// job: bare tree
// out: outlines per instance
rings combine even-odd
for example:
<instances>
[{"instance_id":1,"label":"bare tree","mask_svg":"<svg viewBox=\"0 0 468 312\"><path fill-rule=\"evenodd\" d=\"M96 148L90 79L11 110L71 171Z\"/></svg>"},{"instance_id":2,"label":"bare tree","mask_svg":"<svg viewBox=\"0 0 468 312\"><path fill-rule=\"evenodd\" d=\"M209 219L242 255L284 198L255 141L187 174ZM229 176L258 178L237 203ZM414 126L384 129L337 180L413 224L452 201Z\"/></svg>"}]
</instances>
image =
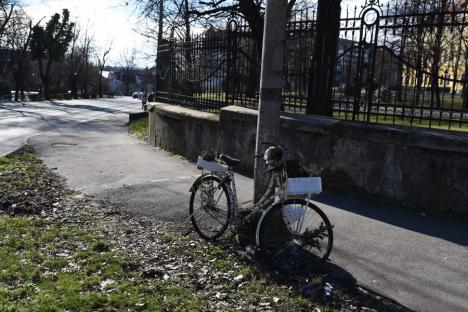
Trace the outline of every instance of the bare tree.
<instances>
[{"instance_id":1,"label":"bare tree","mask_svg":"<svg viewBox=\"0 0 468 312\"><path fill-rule=\"evenodd\" d=\"M68 61L68 71L69 69L68 78L70 91L73 98L77 98L77 94L78 88L77 86L79 77L80 77L83 66L82 58L79 52L79 43L78 41L80 33L80 28L77 23L73 31L73 35L68 55L67 57Z\"/></svg>"},{"instance_id":2,"label":"bare tree","mask_svg":"<svg viewBox=\"0 0 468 312\"><path fill-rule=\"evenodd\" d=\"M414 1L400 3L400 9L408 16L414 16L404 18L399 44L400 56L406 64L406 74L403 76L403 61L398 70L398 99L401 100L401 91L403 85L409 86L412 80L415 86L414 99L415 105L419 105L422 100L421 94L427 85L430 92L430 107L442 108L440 80L446 84L448 68L457 54L457 49L462 49L463 43L461 42L466 36L464 26L446 26L454 21L455 12L466 9L466 2L454 0L412 0ZM405 81L402 80L405 75Z\"/></svg>"},{"instance_id":3,"label":"bare tree","mask_svg":"<svg viewBox=\"0 0 468 312\"><path fill-rule=\"evenodd\" d=\"M265 5L265 0L133 0L132 2L136 7L138 12L143 19L147 21L153 21L158 24L161 18L164 25L162 28L168 38L172 33L176 38L185 39L190 31L190 27L199 26L213 26L216 28L224 27L227 19L234 16L242 18L249 24L253 39L261 46L263 35L263 20ZM294 6L306 10L314 6L310 1L302 0L290 0L288 4L288 14L290 15ZM158 34L157 27L151 27L147 33L150 38L157 38Z\"/></svg>"},{"instance_id":4,"label":"bare tree","mask_svg":"<svg viewBox=\"0 0 468 312\"><path fill-rule=\"evenodd\" d=\"M95 50L94 43L94 35L88 32L88 27L86 27L85 31L81 40L79 51L82 62L83 69L82 73L82 77L81 92L84 96L88 97L89 77L90 70L91 64L91 57Z\"/></svg>"},{"instance_id":5,"label":"bare tree","mask_svg":"<svg viewBox=\"0 0 468 312\"><path fill-rule=\"evenodd\" d=\"M96 54L96 58L99 72L98 81L98 93L101 98L102 96L102 75L106 64L107 58L112 48L112 42L111 42L106 45L104 49L102 50L100 55Z\"/></svg>"},{"instance_id":6,"label":"bare tree","mask_svg":"<svg viewBox=\"0 0 468 312\"><path fill-rule=\"evenodd\" d=\"M136 51L135 49L131 51L131 52L127 50L122 53L121 56L121 79L123 80L125 88L124 91L125 95L130 95L130 84L133 79L133 73L136 65L135 63L136 55Z\"/></svg>"},{"instance_id":7,"label":"bare tree","mask_svg":"<svg viewBox=\"0 0 468 312\"><path fill-rule=\"evenodd\" d=\"M0 38L2 37L13 14L16 4L17 6L16 1L8 0L0 0Z\"/></svg>"},{"instance_id":8,"label":"bare tree","mask_svg":"<svg viewBox=\"0 0 468 312\"><path fill-rule=\"evenodd\" d=\"M10 63L14 81L15 83L15 101L19 100L20 92L22 100L24 97L24 88L26 77L26 65L29 60L28 57L28 51L33 29L32 22L31 20L21 8L15 8L10 20L10 25L5 33L6 41L10 56ZM39 21L36 25L40 23Z\"/></svg>"}]
</instances>

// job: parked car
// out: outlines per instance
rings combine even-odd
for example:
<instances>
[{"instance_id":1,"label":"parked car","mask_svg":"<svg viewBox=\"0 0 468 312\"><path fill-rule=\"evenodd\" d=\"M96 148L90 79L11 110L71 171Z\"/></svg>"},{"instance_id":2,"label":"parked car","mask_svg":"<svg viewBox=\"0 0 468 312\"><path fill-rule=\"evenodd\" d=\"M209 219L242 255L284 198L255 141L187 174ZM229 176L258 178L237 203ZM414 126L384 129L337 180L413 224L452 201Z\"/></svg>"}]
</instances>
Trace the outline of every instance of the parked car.
<instances>
[{"instance_id":1,"label":"parked car","mask_svg":"<svg viewBox=\"0 0 468 312\"><path fill-rule=\"evenodd\" d=\"M132 98L135 99L141 99L141 98L143 94L143 92L139 91L140 92L135 92L132 94Z\"/></svg>"}]
</instances>

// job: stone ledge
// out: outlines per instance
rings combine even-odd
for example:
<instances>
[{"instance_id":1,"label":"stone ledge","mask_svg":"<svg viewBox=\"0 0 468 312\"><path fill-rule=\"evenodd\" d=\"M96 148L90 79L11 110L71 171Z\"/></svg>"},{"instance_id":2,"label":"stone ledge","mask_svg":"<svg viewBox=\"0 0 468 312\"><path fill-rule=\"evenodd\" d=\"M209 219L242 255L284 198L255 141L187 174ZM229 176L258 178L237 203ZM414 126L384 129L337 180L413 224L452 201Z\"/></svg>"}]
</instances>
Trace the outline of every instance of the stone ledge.
<instances>
[{"instance_id":1,"label":"stone ledge","mask_svg":"<svg viewBox=\"0 0 468 312\"><path fill-rule=\"evenodd\" d=\"M192 109L174 105L162 103L148 104L148 111L154 111L162 115L178 119L184 119L191 118L205 120L212 122L219 122L219 115L212 113L205 112L199 111Z\"/></svg>"},{"instance_id":2,"label":"stone ledge","mask_svg":"<svg viewBox=\"0 0 468 312\"><path fill-rule=\"evenodd\" d=\"M371 124L320 117L300 115L296 115L289 113L282 113L281 118L281 127L301 131L323 134L331 134L359 139L364 139L375 142L421 148L426 149L453 152L468 153L468 134L462 133L447 133L430 129L380 124ZM221 109L221 115L228 114L230 119L243 120L257 118L257 110L234 106L229 106Z\"/></svg>"},{"instance_id":3,"label":"stone ledge","mask_svg":"<svg viewBox=\"0 0 468 312\"><path fill-rule=\"evenodd\" d=\"M137 119L148 116L148 112L146 111L142 111L144 112L132 112L128 113L129 117L129 122L130 122Z\"/></svg>"}]
</instances>

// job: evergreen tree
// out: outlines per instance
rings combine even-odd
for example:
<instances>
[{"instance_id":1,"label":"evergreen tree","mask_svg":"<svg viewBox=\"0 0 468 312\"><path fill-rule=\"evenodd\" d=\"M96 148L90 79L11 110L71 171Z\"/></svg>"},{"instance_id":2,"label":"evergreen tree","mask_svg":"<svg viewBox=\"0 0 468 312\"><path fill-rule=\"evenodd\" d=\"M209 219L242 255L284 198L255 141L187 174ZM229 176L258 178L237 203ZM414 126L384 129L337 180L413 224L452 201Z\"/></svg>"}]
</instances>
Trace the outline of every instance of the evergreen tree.
<instances>
[{"instance_id":1,"label":"evergreen tree","mask_svg":"<svg viewBox=\"0 0 468 312\"><path fill-rule=\"evenodd\" d=\"M61 60L64 56L73 37L73 33L74 23L69 22L69 11L64 8L62 16L57 13L52 16L50 20L46 23L45 27L41 25L36 25L33 29L30 46L32 58L38 61L39 71L43 86L43 93L47 99L50 99L50 75L52 64Z\"/></svg>"}]
</instances>

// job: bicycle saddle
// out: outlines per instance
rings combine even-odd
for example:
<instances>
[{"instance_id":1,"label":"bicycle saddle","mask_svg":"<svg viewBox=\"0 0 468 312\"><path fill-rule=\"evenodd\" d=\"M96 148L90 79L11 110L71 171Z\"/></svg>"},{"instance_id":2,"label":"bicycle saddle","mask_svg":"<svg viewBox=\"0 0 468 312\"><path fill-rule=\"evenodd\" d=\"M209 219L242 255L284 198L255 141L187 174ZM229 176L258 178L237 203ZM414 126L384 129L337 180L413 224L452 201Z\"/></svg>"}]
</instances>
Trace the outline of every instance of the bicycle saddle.
<instances>
[{"instance_id":1,"label":"bicycle saddle","mask_svg":"<svg viewBox=\"0 0 468 312\"><path fill-rule=\"evenodd\" d=\"M221 154L219 158L229 166L232 167L236 166L240 164L241 160L237 159L234 158L227 155Z\"/></svg>"}]
</instances>

